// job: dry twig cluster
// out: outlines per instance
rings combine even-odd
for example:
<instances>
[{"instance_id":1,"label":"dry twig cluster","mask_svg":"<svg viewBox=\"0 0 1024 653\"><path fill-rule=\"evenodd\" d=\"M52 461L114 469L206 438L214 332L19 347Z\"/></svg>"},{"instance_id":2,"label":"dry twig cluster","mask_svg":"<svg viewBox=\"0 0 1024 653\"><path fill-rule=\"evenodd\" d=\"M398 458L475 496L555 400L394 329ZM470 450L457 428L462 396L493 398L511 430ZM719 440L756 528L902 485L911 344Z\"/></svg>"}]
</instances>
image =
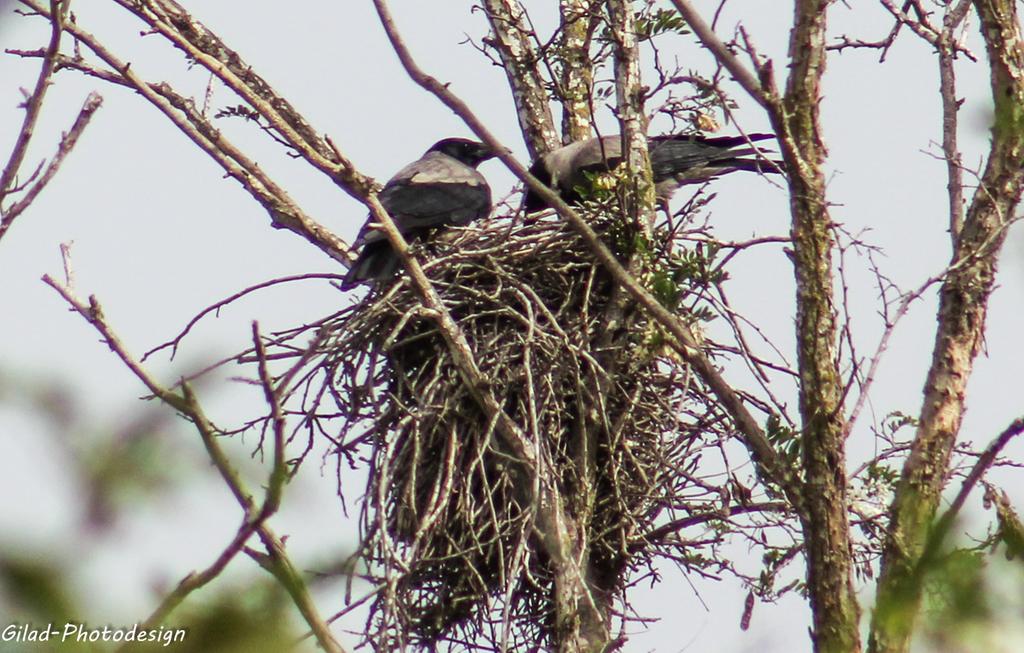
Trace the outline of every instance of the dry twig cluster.
<instances>
[{"instance_id":1,"label":"dry twig cluster","mask_svg":"<svg viewBox=\"0 0 1024 653\"><path fill-rule=\"evenodd\" d=\"M663 344L659 329L638 311L630 313L620 334L604 334L604 312L612 293L610 279L572 228L556 218L521 225L504 217L462 228L424 245L425 270L479 357L479 364L506 413L533 439L539 466L555 470L560 491L590 546L591 568L604 577L593 580L608 598L620 595L631 571L649 562L658 548L662 556L680 544L673 528L659 531L668 537L649 539L654 523L694 515L728 503L728 490L704 469L696 477L697 460L706 449L721 447L727 436L726 420L703 386ZM550 638L552 578L540 530L536 526L530 488L546 471L526 468L504 444L465 387L443 341L405 278L319 324L314 351L293 387L293 407L324 433L342 434L336 445L343 455L369 455L371 472L363 509L364 557L381 582L370 633L382 650L414 640L428 641L444 635L469 644L486 628L491 640L538 642ZM678 278L679 293L687 294L698 281ZM605 236L616 246L613 226L604 224Z\"/></svg>"}]
</instances>

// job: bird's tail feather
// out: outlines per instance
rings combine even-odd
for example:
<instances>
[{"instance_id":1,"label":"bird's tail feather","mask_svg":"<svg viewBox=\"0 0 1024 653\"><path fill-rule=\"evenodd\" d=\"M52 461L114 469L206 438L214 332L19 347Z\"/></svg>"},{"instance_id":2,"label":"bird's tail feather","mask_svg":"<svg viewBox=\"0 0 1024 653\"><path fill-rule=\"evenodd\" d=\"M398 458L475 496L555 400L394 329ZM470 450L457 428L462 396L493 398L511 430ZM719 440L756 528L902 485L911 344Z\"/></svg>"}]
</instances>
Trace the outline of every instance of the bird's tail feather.
<instances>
[{"instance_id":1,"label":"bird's tail feather","mask_svg":"<svg viewBox=\"0 0 1024 653\"><path fill-rule=\"evenodd\" d=\"M752 133L752 134L733 136L699 136L679 134L669 134L650 137L649 140L654 142L671 140L690 141L697 141L704 144L725 149L736 147L746 144L775 138L775 135L770 133Z\"/></svg>"},{"instance_id":2,"label":"bird's tail feather","mask_svg":"<svg viewBox=\"0 0 1024 653\"><path fill-rule=\"evenodd\" d=\"M389 279L395 275L399 266L399 259L394 253L386 239L366 244L341 283L341 289L346 290L366 281L377 281Z\"/></svg>"},{"instance_id":3,"label":"bird's tail feather","mask_svg":"<svg viewBox=\"0 0 1024 653\"><path fill-rule=\"evenodd\" d=\"M729 158L717 159L710 163L708 167L719 168L727 168L731 170L739 170L764 173L777 173L785 171L785 165L783 161L763 158L749 158L731 157Z\"/></svg>"}]
</instances>

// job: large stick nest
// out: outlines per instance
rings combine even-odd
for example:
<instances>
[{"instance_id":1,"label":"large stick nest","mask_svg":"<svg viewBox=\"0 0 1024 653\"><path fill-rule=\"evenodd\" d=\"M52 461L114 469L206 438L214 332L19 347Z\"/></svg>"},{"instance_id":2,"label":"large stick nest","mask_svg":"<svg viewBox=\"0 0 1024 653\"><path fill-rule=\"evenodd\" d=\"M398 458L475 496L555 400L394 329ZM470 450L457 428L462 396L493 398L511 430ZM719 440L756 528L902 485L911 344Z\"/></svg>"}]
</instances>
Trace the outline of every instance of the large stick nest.
<instances>
[{"instance_id":1,"label":"large stick nest","mask_svg":"<svg viewBox=\"0 0 1024 653\"><path fill-rule=\"evenodd\" d=\"M629 571L649 562L654 547L644 537L659 514L718 497L714 488L690 481L700 451L723 441L721 414L685 366L666 353L659 329L617 295L608 276L571 228L554 217L523 225L504 217L453 230L416 248L436 289L468 340L492 392L508 416L535 442L541 469L529 469L517 460L467 389L431 316L424 310L408 279L403 278L322 324L315 367L323 372L323 387L305 389L306 397L333 396L343 424L338 448L350 456L358 443L369 445L370 474L362 514L364 558L383 586L371 611L371 641L380 651L447 640L472 650L482 638L523 650L557 639L552 611L553 575L529 499L538 474L554 474L567 511L589 542L589 580L608 604L624 589ZM685 274L685 265L652 262L681 259L677 247L666 238L657 249L607 220L594 219L607 241L621 253L630 252L649 261L644 280L680 306L700 284Z\"/></svg>"}]
</instances>

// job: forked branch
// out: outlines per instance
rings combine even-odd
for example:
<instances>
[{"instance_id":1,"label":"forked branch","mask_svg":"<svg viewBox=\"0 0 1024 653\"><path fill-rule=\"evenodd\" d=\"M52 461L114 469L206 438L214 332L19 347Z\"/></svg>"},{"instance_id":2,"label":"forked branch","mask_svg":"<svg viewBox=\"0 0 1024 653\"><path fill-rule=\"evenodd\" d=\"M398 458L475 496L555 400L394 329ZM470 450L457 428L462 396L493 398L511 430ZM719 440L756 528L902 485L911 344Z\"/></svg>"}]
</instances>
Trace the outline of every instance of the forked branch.
<instances>
[{"instance_id":1,"label":"forked branch","mask_svg":"<svg viewBox=\"0 0 1024 653\"><path fill-rule=\"evenodd\" d=\"M419 68L398 32L386 3L382 0L373 0L391 44L407 72L416 83L431 93L463 119L475 134L498 152L498 156L512 172L571 224L584 239L602 265L609 271L617 283L633 296L674 338L669 343L711 389L735 423L740 436L748 448L762 478L780 487L797 511L801 509L800 491L790 470L785 466L737 392L728 384L698 345L689 327L670 312L626 270L587 222L553 191L530 174L510 153L475 115L464 102L445 85Z\"/></svg>"},{"instance_id":2,"label":"forked branch","mask_svg":"<svg viewBox=\"0 0 1024 653\"><path fill-rule=\"evenodd\" d=\"M191 387L183 383L181 394L170 391L152 377L130 353L107 322L97 298L91 296L86 304L76 297L72 289L45 275L43 281L57 291L71 307L97 330L106 344L155 397L186 417L196 428L211 460L244 512L243 523L231 541L212 564L201 572L188 574L143 623L148 627L158 625L193 592L215 579L240 551L247 550L246 544L253 534L257 534L265 544L276 575L285 579L282 583L314 633L321 647L330 653L344 653L343 647L335 640L326 623L319 615L302 578L288 558L280 539L266 523L279 507L282 490L287 477L285 467L283 421L279 421L280 406L263 364L261 369L267 400L275 417L273 464L264 501L258 505L220 444L217 429L207 417ZM261 352L258 328L254 323L253 327L257 350Z\"/></svg>"}]
</instances>

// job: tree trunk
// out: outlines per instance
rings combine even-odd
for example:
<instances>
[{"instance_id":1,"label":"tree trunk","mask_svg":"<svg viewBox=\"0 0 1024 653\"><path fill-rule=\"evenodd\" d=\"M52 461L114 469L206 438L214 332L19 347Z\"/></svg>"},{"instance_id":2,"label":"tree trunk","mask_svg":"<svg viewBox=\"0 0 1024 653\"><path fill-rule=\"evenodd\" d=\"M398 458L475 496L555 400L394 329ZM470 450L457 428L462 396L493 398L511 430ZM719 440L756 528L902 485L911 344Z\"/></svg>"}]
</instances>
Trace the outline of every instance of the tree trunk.
<instances>
[{"instance_id":1,"label":"tree trunk","mask_svg":"<svg viewBox=\"0 0 1024 653\"><path fill-rule=\"evenodd\" d=\"M1008 227L1021 196L1024 165L1024 52L1014 0L979 0L974 3L981 20L981 27L991 68L991 85L995 111L991 147L985 172L958 237L953 233L954 251L949 273L941 290L932 362L926 381L918 428L890 509L890 525L882 559L877 601L869 644L871 653L907 653L921 599L921 582L927 570L922 568L921 556L927 544L963 416L967 385L984 336L987 304L994 283L998 256Z\"/></svg>"}]
</instances>

